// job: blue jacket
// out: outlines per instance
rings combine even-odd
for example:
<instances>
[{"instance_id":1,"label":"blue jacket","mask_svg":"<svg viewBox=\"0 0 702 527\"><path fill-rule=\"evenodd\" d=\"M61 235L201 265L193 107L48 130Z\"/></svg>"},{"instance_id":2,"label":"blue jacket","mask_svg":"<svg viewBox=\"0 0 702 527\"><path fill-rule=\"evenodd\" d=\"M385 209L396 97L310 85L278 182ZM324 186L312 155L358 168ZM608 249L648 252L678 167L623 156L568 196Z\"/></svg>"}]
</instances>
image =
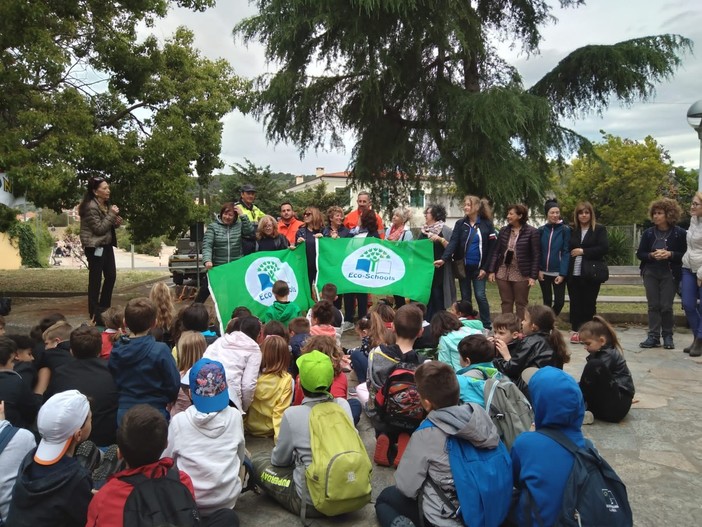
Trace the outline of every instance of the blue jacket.
<instances>
[{"instance_id":1,"label":"blue jacket","mask_svg":"<svg viewBox=\"0 0 702 527\"><path fill-rule=\"evenodd\" d=\"M476 219L477 229L474 236L478 236L480 241L477 246L479 250L479 254L476 259L479 268L487 271L487 267L495 247L497 239L494 227L490 220L483 218ZM457 221L451 235L449 242L444 251L441 259L448 262L451 258L465 262L465 253L468 240L472 230L467 218L465 217Z\"/></svg>"},{"instance_id":2,"label":"blue jacket","mask_svg":"<svg viewBox=\"0 0 702 527\"><path fill-rule=\"evenodd\" d=\"M108 367L117 386L118 396L118 405L120 410L126 410L137 404L148 404L165 413L166 405L176 400L180 387L180 376L170 350L165 343L158 342L150 335L130 338L123 337L118 340L113 349L108 362Z\"/></svg>"},{"instance_id":3,"label":"blue jacket","mask_svg":"<svg viewBox=\"0 0 702 527\"><path fill-rule=\"evenodd\" d=\"M560 276L567 277L570 260L570 254L569 249L571 233L570 227L561 222L557 224L547 223L539 228L541 247L541 256L540 271L545 272L557 272Z\"/></svg>"},{"instance_id":4,"label":"blue jacket","mask_svg":"<svg viewBox=\"0 0 702 527\"><path fill-rule=\"evenodd\" d=\"M546 366L534 374L529 383L529 389L535 415L535 427L537 432L526 432L519 435L513 445L511 452L515 485L520 491L520 497L518 513L520 526L540 525L535 518L527 519L523 518L524 511L528 510L526 503L527 495L524 489L528 486L544 525L554 525L560 511L565 485L573 466L573 455L547 436L537 433L542 428L558 429L579 446L585 446L585 441L581 428L585 409L585 405L581 391L574 378L560 369Z\"/></svg>"},{"instance_id":5,"label":"blue jacket","mask_svg":"<svg viewBox=\"0 0 702 527\"><path fill-rule=\"evenodd\" d=\"M654 260L651 256L655 239L655 233L656 227L647 228L642 235L638 249L636 254L638 259L641 260L640 269L642 273L646 266L655 264L668 265L675 280L679 282L681 278L682 258L687 250L687 232L679 226L674 226L665 241L666 249L672 253L671 259L667 261L660 261Z\"/></svg>"}]
</instances>

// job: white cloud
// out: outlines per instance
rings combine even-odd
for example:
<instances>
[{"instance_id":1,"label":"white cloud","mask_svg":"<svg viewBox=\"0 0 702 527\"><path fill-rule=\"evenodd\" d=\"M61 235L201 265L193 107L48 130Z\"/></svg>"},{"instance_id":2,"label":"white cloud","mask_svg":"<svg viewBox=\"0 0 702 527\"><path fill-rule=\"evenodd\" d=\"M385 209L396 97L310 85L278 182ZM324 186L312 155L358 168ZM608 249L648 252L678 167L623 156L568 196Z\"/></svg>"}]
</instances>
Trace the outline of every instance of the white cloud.
<instances>
[{"instance_id":1,"label":"white cloud","mask_svg":"<svg viewBox=\"0 0 702 527\"><path fill-rule=\"evenodd\" d=\"M609 44L634 38L664 33L680 34L702 44L702 10L691 9L689 0L670 0L663 3L657 0L590 0L586 5L576 9L553 9L558 22L545 27L542 32L544 39L539 54L529 57L501 48L502 55L518 68L527 86L536 81L571 51L588 44ZM689 53L672 80L657 87L656 97L647 103L637 103L625 109L615 101L602 116L593 115L565 125L594 140L600 139L600 130L635 140L651 135L669 151L676 163L697 169L699 158L699 141L686 120L687 109L696 100L702 98L699 81L702 77L702 64ZM238 75L251 78L275 68L266 64L263 47L256 43L247 45L234 39L232 29L240 20L255 13L255 7L245 0L224 0L202 14L180 9L173 9L166 18L157 22L153 32L161 38L166 38L180 25L188 27L195 33L195 44L206 57L228 59ZM222 157L227 164L243 162L246 157L257 165L269 165L276 171L312 174L318 165L330 172L346 169L351 148L350 136L346 153L337 152L310 154L301 160L296 147L284 144L274 145L267 142L262 124L237 112L227 116L225 120Z\"/></svg>"}]
</instances>

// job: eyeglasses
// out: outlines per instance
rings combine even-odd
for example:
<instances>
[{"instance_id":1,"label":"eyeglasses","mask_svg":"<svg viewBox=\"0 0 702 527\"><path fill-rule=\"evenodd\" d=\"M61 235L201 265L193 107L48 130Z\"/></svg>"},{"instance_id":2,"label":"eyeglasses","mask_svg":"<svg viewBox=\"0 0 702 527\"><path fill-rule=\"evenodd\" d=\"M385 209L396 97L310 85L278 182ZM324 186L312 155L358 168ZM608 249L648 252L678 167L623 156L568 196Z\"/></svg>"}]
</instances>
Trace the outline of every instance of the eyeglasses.
<instances>
[{"instance_id":1,"label":"eyeglasses","mask_svg":"<svg viewBox=\"0 0 702 527\"><path fill-rule=\"evenodd\" d=\"M313 214L310 212L304 212L303 216L310 216Z\"/></svg>"},{"instance_id":2,"label":"eyeglasses","mask_svg":"<svg viewBox=\"0 0 702 527\"><path fill-rule=\"evenodd\" d=\"M691 205L692 208L696 208L700 206L701 204L697 202L692 202Z\"/></svg>"}]
</instances>

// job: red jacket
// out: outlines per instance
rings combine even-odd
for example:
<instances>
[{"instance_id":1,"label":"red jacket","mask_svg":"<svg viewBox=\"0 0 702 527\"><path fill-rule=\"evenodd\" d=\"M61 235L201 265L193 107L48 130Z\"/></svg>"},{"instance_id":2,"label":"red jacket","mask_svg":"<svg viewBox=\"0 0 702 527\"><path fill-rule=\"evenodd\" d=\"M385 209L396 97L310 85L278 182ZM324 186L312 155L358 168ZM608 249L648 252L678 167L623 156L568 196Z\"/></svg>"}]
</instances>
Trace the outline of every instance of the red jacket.
<instances>
[{"instance_id":1,"label":"red jacket","mask_svg":"<svg viewBox=\"0 0 702 527\"><path fill-rule=\"evenodd\" d=\"M291 220L289 225L286 225L281 219L278 223L278 229L279 233L285 236L290 244L292 246L296 245L296 240L295 236L298 230L303 227L305 223L294 217Z\"/></svg>"},{"instance_id":2,"label":"red jacket","mask_svg":"<svg viewBox=\"0 0 702 527\"><path fill-rule=\"evenodd\" d=\"M330 390L331 395L335 398L340 398L347 399L348 385L348 377L342 372L334 377ZM301 405L304 398L304 394L299 379L299 374L295 380L295 388L292 406Z\"/></svg>"},{"instance_id":3,"label":"red jacket","mask_svg":"<svg viewBox=\"0 0 702 527\"><path fill-rule=\"evenodd\" d=\"M122 481L119 477L141 473L149 477L163 477L174 464L172 458L164 458L154 463L132 469L127 469L111 476L103 487L93 497L88 509L86 527L123 527L124 523L123 512L126 501L133 488L130 484ZM189 490L194 498L194 491L191 479L185 472L179 471L181 481Z\"/></svg>"}]
</instances>

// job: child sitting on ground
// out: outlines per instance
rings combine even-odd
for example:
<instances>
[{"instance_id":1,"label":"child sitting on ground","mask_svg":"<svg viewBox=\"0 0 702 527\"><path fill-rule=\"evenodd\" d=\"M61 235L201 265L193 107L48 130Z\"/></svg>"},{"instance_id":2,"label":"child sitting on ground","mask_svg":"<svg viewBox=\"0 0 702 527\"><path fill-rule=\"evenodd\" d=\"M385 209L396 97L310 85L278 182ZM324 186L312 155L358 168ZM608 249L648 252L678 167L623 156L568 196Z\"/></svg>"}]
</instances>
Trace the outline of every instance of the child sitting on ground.
<instances>
[{"instance_id":1,"label":"child sitting on ground","mask_svg":"<svg viewBox=\"0 0 702 527\"><path fill-rule=\"evenodd\" d=\"M70 344L69 339L73 328L68 322L62 320L57 322L44 331L42 337L44 344L44 352L41 356L41 364L37 365L39 378L47 383L44 389L48 388L52 373L59 367L74 360L70 352Z\"/></svg>"},{"instance_id":2,"label":"child sitting on ground","mask_svg":"<svg viewBox=\"0 0 702 527\"><path fill-rule=\"evenodd\" d=\"M376 433L376 446L374 456L375 463L382 466L397 466L409 441L410 434L419 424L425 415L414 393L403 392L407 399L401 403L411 405L401 427L398 423L397 416L389 415L376 398L379 392L383 395L383 389L389 376L399 367L410 370L423 362L425 358L413 349L413 344L422 331L422 311L411 303L399 308L395 315L394 325L396 336L396 345L381 345L370 351L367 384L369 395L366 410Z\"/></svg>"},{"instance_id":3,"label":"child sitting on ground","mask_svg":"<svg viewBox=\"0 0 702 527\"><path fill-rule=\"evenodd\" d=\"M102 341L101 351L99 356L101 359L108 360L115 343L125 333L124 322L124 309L113 306L104 311L102 315L103 321L105 325L105 329L101 334L101 343Z\"/></svg>"},{"instance_id":4,"label":"child sitting on ground","mask_svg":"<svg viewBox=\"0 0 702 527\"><path fill-rule=\"evenodd\" d=\"M473 307L471 301L462 299L454 303L452 307L452 311L459 319L459 321L465 326L480 331L484 330L483 324L479 318L479 314Z\"/></svg>"},{"instance_id":5,"label":"child sitting on ground","mask_svg":"<svg viewBox=\"0 0 702 527\"><path fill-rule=\"evenodd\" d=\"M225 371L220 362L200 358L190 370L189 376L190 396L194 405L174 417L169 426L168 443L161 457L172 457L177 467L189 475L191 479L198 508L203 515L208 516L223 508L233 509L242 489L239 472L244 460L245 450L244 430L241 412L230 407Z\"/></svg>"},{"instance_id":6,"label":"child sitting on ground","mask_svg":"<svg viewBox=\"0 0 702 527\"><path fill-rule=\"evenodd\" d=\"M492 341L500 340L507 346L508 350L511 354L515 352L522 336L521 331L521 322L515 313L502 313L495 316L492 324L494 336ZM495 350L496 357L498 355L496 350ZM496 346L499 343L495 342Z\"/></svg>"},{"instance_id":7,"label":"child sitting on ground","mask_svg":"<svg viewBox=\"0 0 702 527\"><path fill-rule=\"evenodd\" d=\"M181 334L178 344L179 353L177 366L181 380L180 381L180 387L176 401L170 411L171 418L185 410L192 405L189 389L189 381L186 375L196 362L202 358L207 346L205 338L200 332L190 331L186 331Z\"/></svg>"},{"instance_id":8,"label":"child sitting on ground","mask_svg":"<svg viewBox=\"0 0 702 527\"><path fill-rule=\"evenodd\" d=\"M276 301L267 309L262 318L264 323L274 320L281 322L286 327L293 318L300 316L301 311L298 305L289 301L290 290L288 283L282 280L278 280L273 284L272 291Z\"/></svg>"},{"instance_id":9,"label":"child sitting on ground","mask_svg":"<svg viewBox=\"0 0 702 527\"><path fill-rule=\"evenodd\" d=\"M125 309L125 321L130 331L129 336L123 336L115 345L108 361L108 367L117 385L119 404L117 420L119 424L123 415L134 405L145 403L151 405L162 413L166 419L171 418L167 407L176 400L180 387L180 377L174 361L166 344L157 341L149 333L155 322L156 308L148 298L137 298L129 301Z\"/></svg>"},{"instance_id":10,"label":"child sitting on ground","mask_svg":"<svg viewBox=\"0 0 702 527\"><path fill-rule=\"evenodd\" d=\"M395 337L393 323L395 315L395 311L388 305L384 303L380 303L370 311L368 318L359 319L356 324L356 330L361 338L361 346L348 351L352 369L355 373L359 386L366 383L368 366L368 357L371 349L381 345L391 345L395 343ZM367 392L364 396L367 401Z\"/></svg>"},{"instance_id":11,"label":"child sitting on ground","mask_svg":"<svg viewBox=\"0 0 702 527\"><path fill-rule=\"evenodd\" d=\"M458 350L458 343L467 336L475 334L481 334L482 330L482 322L480 330L463 325L456 315L447 311L439 311L433 317L431 321L431 331L437 345L437 359L449 365L456 371L461 370L460 357Z\"/></svg>"},{"instance_id":12,"label":"child sitting on ground","mask_svg":"<svg viewBox=\"0 0 702 527\"><path fill-rule=\"evenodd\" d=\"M155 324L151 331L151 333L157 341L164 342L171 347L174 345L173 338L170 332L176 311L170 287L163 281L159 281L153 285L149 294L149 298L156 307L157 313Z\"/></svg>"},{"instance_id":13,"label":"child sitting on ground","mask_svg":"<svg viewBox=\"0 0 702 527\"><path fill-rule=\"evenodd\" d=\"M253 399L261 362L261 354L259 345L262 339L262 327L260 321L254 316L244 316L234 320L227 327L230 332L224 335L206 349L203 357L222 363L225 369L227 382L229 389L229 398L243 414L247 411Z\"/></svg>"},{"instance_id":14,"label":"child sitting on ground","mask_svg":"<svg viewBox=\"0 0 702 527\"><path fill-rule=\"evenodd\" d=\"M330 392L333 397L347 399L348 380L342 369L342 359L344 355L342 349L338 345L334 337L328 336L311 336L305 343L301 351L303 355L313 350L319 351L330 357L334 370L334 374L333 381L330 388ZM298 378L295 383L295 390L294 394L293 405L297 405L301 404L304 397L303 390Z\"/></svg>"},{"instance_id":15,"label":"child sitting on ground","mask_svg":"<svg viewBox=\"0 0 702 527\"><path fill-rule=\"evenodd\" d=\"M33 348L33 341L28 335L10 334L5 335L16 343L17 349L14 356L13 369L20 375L30 391L34 389L37 381L37 372L34 365Z\"/></svg>"},{"instance_id":16,"label":"child sitting on ground","mask_svg":"<svg viewBox=\"0 0 702 527\"><path fill-rule=\"evenodd\" d=\"M494 360L495 367L511 379L527 397L529 397L527 384L521 379L521 374L526 368L533 367L539 368L549 365L562 369L564 364L570 361L570 357L567 345L559 330L555 327L556 319L554 312L550 307L543 305L530 305L526 307L522 328L524 334L513 354L498 338L495 342L497 350L500 356Z\"/></svg>"},{"instance_id":17,"label":"child sitting on ground","mask_svg":"<svg viewBox=\"0 0 702 527\"><path fill-rule=\"evenodd\" d=\"M592 321L586 322L579 331L580 343L584 345L588 355L579 383L588 410L595 418L605 421L618 423L628 414L635 392L632 376L623 356L623 351L613 327L603 317L595 316Z\"/></svg>"},{"instance_id":18,"label":"child sitting on ground","mask_svg":"<svg viewBox=\"0 0 702 527\"><path fill-rule=\"evenodd\" d=\"M34 395L20 375L14 369L14 365L17 349L15 341L6 336L0 336L0 401L5 401L5 412L7 421L16 427L30 429L41 405L41 397Z\"/></svg>"},{"instance_id":19,"label":"child sitting on ground","mask_svg":"<svg viewBox=\"0 0 702 527\"><path fill-rule=\"evenodd\" d=\"M321 335L332 336L340 343L339 337L335 329L332 325L334 312L334 307L332 303L326 300L321 300L314 305L311 310L311 320L310 335Z\"/></svg>"},{"instance_id":20,"label":"child sitting on ground","mask_svg":"<svg viewBox=\"0 0 702 527\"><path fill-rule=\"evenodd\" d=\"M339 333L344 321L343 313L334 304L338 298L336 285L332 283L327 283L322 288L320 292L320 299L328 301L332 304L334 308L333 312L334 312L332 324L337 329L337 333Z\"/></svg>"},{"instance_id":21,"label":"child sitting on ground","mask_svg":"<svg viewBox=\"0 0 702 527\"><path fill-rule=\"evenodd\" d=\"M456 372L460 390L460 400L464 403L472 402L485 407L484 389L486 380L500 374L492 362L495 355L495 344L483 335L471 335L463 339L459 344L458 348L462 368Z\"/></svg>"},{"instance_id":22,"label":"child sitting on ground","mask_svg":"<svg viewBox=\"0 0 702 527\"><path fill-rule=\"evenodd\" d=\"M90 405L87 397L76 390L68 390L50 397L40 410L37 420L37 427L42 438L36 450L25 457L19 469L6 522L6 526L85 526L88 507L92 497L92 483L89 472L73 458L77 446L88 439L92 427Z\"/></svg>"},{"instance_id":23,"label":"child sitting on ground","mask_svg":"<svg viewBox=\"0 0 702 527\"><path fill-rule=\"evenodd\" d=\"M291 355L287 344L283 338L279 336L272 335L265 339L261 346L261 353L262 357L260 371L253 400L249 408L245 422L246 431L256 437L268 437L273 436L275 443L277 440L283 413L291 405L293 390L293 378L288 372Z\"/></svg>"},{"instance_id":24,"label":"child sitting on ground","mask_svg":"<svg viewBox=\"0 0 702 527\"><path fill-rule=\"evenodd\" d=\"M271 336L278 336L284 339L287 345L289 341L289 332L284 325L280 322L276 320L272 320L264 324L263 329L263 338L265 339Z\"/></svg>"},{"instance_id":25,"label":"child sitting on ground","mask_svg":"<svg viewBox=\"0 0 702 527\"><path fill-rule=\"evenodd\" d=\"M512 491L512 476L509 455L500 441L497 429L483 408L474 404L460 405L459 400L459 389L455 372L446 364L436 361L427 361L416 369L415 377L422 405L428 413L427 418L413 434L395 474L396 485L383 489L376 501L376 514L381 527L422 525L463 526L462 516L477 525L498 525L507 517ZM454 473L454 460L447 454L449 438L470 444L470 449L491 450L499 459L500 473L482 473L483 463L474 463L470 469L475 482L491 480L480 493L480 498L488 514L497 521L493 523L484 522L485 511L480 505L474 510L466 510L467 503L457 499L462 494L457 489L458 475Z\"/></svg>"},{"instance_id":26,"label":"child sitting on ground","mask_svg":"<svg viewBox=\"0 0 702 527\"><path fill-rule=\"evenodd\" d=\"M289 369L289 372L294 378L298 373L296 361L301 354L301 349L307 339L310 335L310 323L308 319L304 317L297 317L289 323L288 328L290 338L290 342L289 342L292 358Z\"/></svg>"},{"instance_id":27,"label":"child sitting on ground","mask_svg":"<svg viewBox=\"0 0 702 527\"><path fill-rule=\"evenodd\" d=\"M126 464L126 469L114 475L95 495L90 503L87 521L81 524L87 527L120 527L130 524L130 518L126 517L125 505L136 485L145 479L170 478L168 490L173 491L175 482L180 482L192 498L192 509L187 511L177 510L188 514L190 522L194 523L201 518L195 504L193 485L189 475L175 467L173 459L161 456L168 443L168 423L161 413L149 405L136 405L126 412L117 433L118 455ZM203 517L201 525L205 527L212 525L238 525L238 518L235 512L230 509L220 509L208 517ZM165 517L171 525L182 518ZM174 507L161 511L165 516L172 512ZM162 497L169 494L161 492ZM182 502L177 504L182 507Z\"/></svg>"}]
</instances>

